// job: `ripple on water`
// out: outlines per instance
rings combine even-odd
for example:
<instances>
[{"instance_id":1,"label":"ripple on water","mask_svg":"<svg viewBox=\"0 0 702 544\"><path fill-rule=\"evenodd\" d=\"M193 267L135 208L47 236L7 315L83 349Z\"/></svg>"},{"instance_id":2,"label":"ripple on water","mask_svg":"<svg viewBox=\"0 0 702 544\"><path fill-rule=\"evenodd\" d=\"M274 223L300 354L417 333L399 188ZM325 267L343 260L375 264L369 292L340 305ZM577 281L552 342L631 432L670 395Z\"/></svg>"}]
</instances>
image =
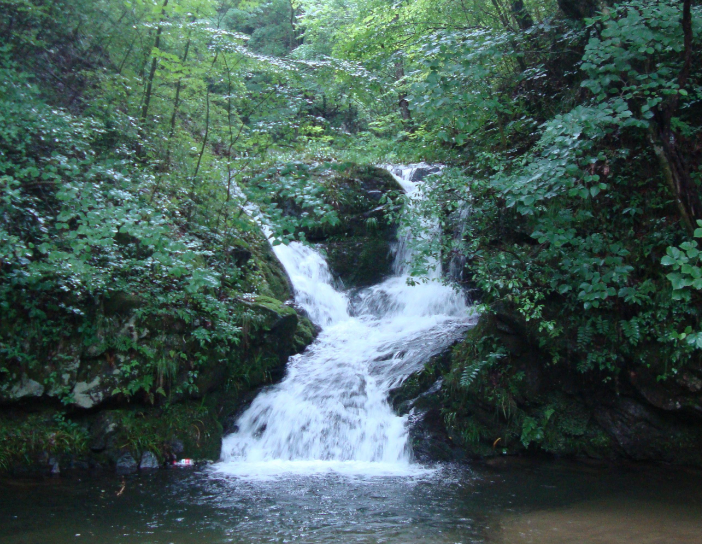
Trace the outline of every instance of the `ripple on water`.
<instances>
[{"instance_id":1,"label":"ripple on water","mask_svg":"<svg viewBox=\"0 0 702 544\"><path fill-rule=\"evenodd\" d=\"M646 467L598 468L554 462L509 464L499 467L440 467L425 475L369 477L330 472L277 474L269 479L250 479L213 470L171 470L126 478L124 492L118 496L124 480L116 477L64 477L47 480L0 480L0 544L61 544L87 542L103 544L212 544L217 543L252 544L292 542L310 544L345 543L511 544L698 544L702 528L702 473Z\"/></svg>"}]
</instances>

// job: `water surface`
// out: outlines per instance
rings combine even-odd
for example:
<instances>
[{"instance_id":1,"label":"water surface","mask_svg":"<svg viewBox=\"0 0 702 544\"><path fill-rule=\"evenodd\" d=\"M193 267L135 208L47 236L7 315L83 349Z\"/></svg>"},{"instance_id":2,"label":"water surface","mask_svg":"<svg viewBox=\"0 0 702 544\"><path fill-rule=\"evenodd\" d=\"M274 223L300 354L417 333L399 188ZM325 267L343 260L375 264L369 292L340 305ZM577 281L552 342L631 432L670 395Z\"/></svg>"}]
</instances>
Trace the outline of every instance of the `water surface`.
<instances>
[{"instance_id":1,"label":"water surface","mask_svg":"<svg viewBox=\"0 0 702 544\"><path fill-rule=\"evenodd\" d=\"M597 468L562 462L513 462L503 466L444 467L418 477L357 477L337 474L289 475L255 480L223 475L211 469L176 469L122 478L111 476L81 478L77 475L41 480L0 480L0 544L78 543L83 542L148 544L233 543L420 543L647 544L689 544L702 542L702 473L693 470L644 467Z\"/></svg>"}]
</instances>

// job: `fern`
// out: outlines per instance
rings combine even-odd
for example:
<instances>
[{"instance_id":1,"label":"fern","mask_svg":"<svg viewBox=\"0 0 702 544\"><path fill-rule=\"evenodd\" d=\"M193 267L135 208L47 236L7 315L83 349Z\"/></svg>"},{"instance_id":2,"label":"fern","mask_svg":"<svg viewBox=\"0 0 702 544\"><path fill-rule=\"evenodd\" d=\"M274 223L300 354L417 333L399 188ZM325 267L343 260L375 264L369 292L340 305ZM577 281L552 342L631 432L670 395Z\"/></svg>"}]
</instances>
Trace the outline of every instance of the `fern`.
<instances>
[{"instance_id":1,"label":"fern","mask_svg":"<svg viewBox=\"0 0 702 544\"><path fill-rule=\"evenodd\" d=\"M639 323L637 319L633 319L629 321L621 321L620 324L623 333L630 343L634 346L638 344L641 338Z\"/></svg>"},{"instance_id":2,"label":"fern","mask_svg":"<svg viewBox=\"0 0 702 544\"><path fill-rule=\"evenodd\" d=\"M587 352L588 348L592 342L593 332L590 326L590 321L578 328L577 339L577 346L580 351Z\"/></svg>"},{"instance_id":3,"label":"fern","mask_svg":"<svg viewBox=\"0 0 702 544\"><path fill-rule=\"evenodd\" d=\"M470 387L483 369L490 366L500 359L505 357L505 353L499 351L491 353L483 360L474 363L468 366L463 370L460 381L460 385L465 388Z\"/></svg>"}]
</instances>

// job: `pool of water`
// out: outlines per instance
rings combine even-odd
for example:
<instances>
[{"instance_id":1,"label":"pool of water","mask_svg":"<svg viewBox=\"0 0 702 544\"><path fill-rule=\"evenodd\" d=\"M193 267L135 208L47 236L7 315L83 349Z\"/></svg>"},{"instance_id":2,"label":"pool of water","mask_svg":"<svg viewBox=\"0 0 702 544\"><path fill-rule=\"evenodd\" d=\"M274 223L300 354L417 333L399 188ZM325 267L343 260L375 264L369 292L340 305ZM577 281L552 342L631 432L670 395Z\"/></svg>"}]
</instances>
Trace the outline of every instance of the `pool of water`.
<instances>
[{"instance_id":1,"label":"pool of water","mask_svg":"<svg viewBox=\"0 0 702 544\"><path fill-rule=\"evenodd\" d=\"M0 543L26 544L84 542L146 544L233 543L416 543L651 544L702 543L702 472L680 469L633 466L610 468L560 462L506 462L495 465L451 466L403 477L356 477L334 473L300 474L254 480L215 472L212 468L169 470L126 477L71 475L38 480L22 479L0 480Z\"/></svg>"}]
</instances>

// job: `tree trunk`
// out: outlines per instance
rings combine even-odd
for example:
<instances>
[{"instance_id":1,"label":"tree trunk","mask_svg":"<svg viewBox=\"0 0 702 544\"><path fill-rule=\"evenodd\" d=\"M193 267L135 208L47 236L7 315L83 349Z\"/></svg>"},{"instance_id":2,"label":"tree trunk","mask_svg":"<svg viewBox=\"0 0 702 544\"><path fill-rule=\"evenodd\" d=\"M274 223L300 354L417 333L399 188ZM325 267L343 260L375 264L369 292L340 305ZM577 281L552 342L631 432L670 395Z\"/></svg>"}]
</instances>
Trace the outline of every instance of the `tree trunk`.
<instances>
[{"instance_id":1,"label":"tree trunk","mask_svg":"<svg viewBox=\"0 0 702 544\"><path fill-rule=\"evenodd\" d=\"M208 83L206 95L206 107L205 132L194 172L192 178L191 187L189 195L187 222L190 223L194 209L195 192L199 170L201 166L203 156L207 146L210 128L210 88Z\"/></svg>"},{"instance_id":2,"label":"tree trunk","mask_svg":"<svg viewBox=\"0 0 702 544\"><path fill-rule=\"evenodd\" d=\"M514 0L511 4L511 8L512 14L518 25L520 30L524 31L529 29L533 26L534 22L532 16L527 10L524 4L523 0Z\"/></svg>"},{"instance_id":3,"label":"tree trunk","mask_svg":"<svg viewBox=\"0 0 702 544\"><path fill-rule=\"evenodd\" d=\"M147 117L151 99L154 79L158 64L158 59L156 56L152 56L151 66L147 80L147 84L141 114L141 120L142 124L145 122ZM158 49L160 45L160 39L162 32L162 26L160 23L157 29L153 49ZM165 11L169 0L164 0L161 12L160 18L161 22L165 16Z\"/></svg>"},{"instance_id":4,"label":"tree trunk","mask_svg":"<svg viewBox=\"0 0 702 544\"><path fill-rule=\"evenodd\" d=\"M500 21L505 29L509 31L513 29L509 21L497 0L491 0Z\"/></svg>"},{"instance_id":5,"label":"tree trunk","mask_svg":"<svg viewBox=\"0 0 702 544\"><path fill-rule=\"evenodd\" d=\"M398 92L398 104L401 116L404 121L409 121L412 119L411 114L409 107L409 103L407 99L407 94L403 92ZM395 73L396 81L401 81L404 76L404 65L402 59L395 62Z\"/></svg>"},{"instance_id":6,"label":"tree trunk","mask_svg":"<svg viewBox=\"0 0 702 544\"><path fill-rule=\"evenodd\" d=\"M663 175L676 200L681 219L687 230L691 233L695 230L696 219L702 219L702 209L698 193L690 178L684 158L677 147L675 137L670 130L666 131L658 122L651 126L650 138L655 154L659 161Z\"/></svg>"},{"instance_id":7,"label":"tree trunk","mask_svg":"<svg viewBox=\"0 0 702 544\"><path fill-rule=\"evenodd\" d=\"M182 84L182 78L179 79L176 86L176 91L174 101L174 105L172 114L171 119L169 136L169 140L174 135L176 123L177 115L179 109L180 99L180 95ZM183 67L187 60L188 55L191 42L191 33L189 33L188 40L185 47L184 54L181 60Z\"/></svg>"},{"instance_id":8,"label":"tree trunk","mask_svg":"<svg viewBox=\"0 0 702 544\"><path fill-rule=\"evenodd\" d=\"M690 233L694 232L696 221L702 219L702 202L700 198L699 191L691 177L689 166L686 160L684 152L680 149L680 138L675 133L672 127L672 119L678 110L679 100L679 95L675 95L655 109L650 132L650 139L655 153L661 165L662 171L676 199L683 223ZM678 84L681 89L685 86L689 77L692 59L692 33L691 0L684 0L683 5L682 27L684 36L683 65L678 77Z\"/></svg>"}]
</instances>

